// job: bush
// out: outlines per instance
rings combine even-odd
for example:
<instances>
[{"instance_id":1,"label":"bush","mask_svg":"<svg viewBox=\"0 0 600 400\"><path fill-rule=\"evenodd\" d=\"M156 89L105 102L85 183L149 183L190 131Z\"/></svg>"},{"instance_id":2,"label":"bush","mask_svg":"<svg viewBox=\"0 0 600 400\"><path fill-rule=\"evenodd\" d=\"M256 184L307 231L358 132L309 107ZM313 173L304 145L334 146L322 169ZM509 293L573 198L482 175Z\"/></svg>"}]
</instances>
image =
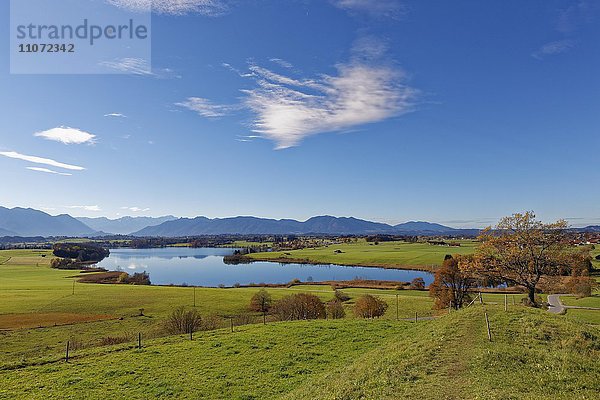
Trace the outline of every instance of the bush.
<instances>
[{"instance_id":1,"label":"bush","mask_svg":"<svg viewBox=\"0 0 600 400\"><path fill-rule=\"evenodd\" d=\"M151 283L149 275L147 272L134 273L132 276L124 272L122 272L117 279L118 283L138 285L150 285Z\"/></svg>"},{"instance_id":2,"label":"bush","mask_svg":"<svg viewBox=\"0 0 600 400\"><path fill-rule=\"evenodd\" d=\"M341 302L335 300L330 302L327 305L327 313L330 319L341 319L345 317L345 311L343 306Z\"/></svg>"},{"instance_id":3,"label":"bush","mask_svg":"<svg viewBox=\"0 0 600 400\"><path fill-rule=\"evenodd\" d=\"M82 269L82 265L75 260L68 258L53 258L50 263L51 267L51 268L65 270L75 270Z\"/></svg>"},{"instance_id":4,"label":"bush","mask_svg":"<svg viewBox=\"0 0 600 400\"><path fill-rule=\"evenodd\" d=\"M373 318L383 316L389 305L383 300L377 297L370 295L363 295L358 298L354 306L354 312L356 316L364 318Z\"/></svg>"},{"instance_id":5,"label":"bush","mask_svg":"<svg viewBox=\"0 0 600 400\"><path fill-rule=\"evenodd\" d=\"M410 286L408 287L412 290L424 290L425 288L425 283L423 278L419 277L412 279Z\"/></svg>"},{"instance_id":6,"label":"bush","mask_svg":"<svg viewBox=\"0 0 600 400\"><path fill-rule=\"evenodd\" d=\"M294 320L321 319L326 317L326 310L324 305L317 296L312 294L300 293L300 294L287 295L274 304L273 310L280 320Z\"/></svg>"},{"instance_id":7,"label":"bush","mask_svg":"<svg viewBox=\"0 0 600 400\"><path fill-rule=\"evenodd\" d=\"M224 325L223 323L223 319L217 315L215 314L211 314L202 319L200 329L201 330L206 331L215 330Z\"/></svg>"},{"instance_id":8,"label":"bush","mask_svg":"<svg viewBox=\"0 0 600 400\"><path fill-rule=\"evenodd\" d=\"M193 309L186 311L185 307L176 308L167 319L165 323L166 331L172 334L184 334L197 331L201 326L202 320L200 315L197 310Z\"/></svg>"},{"instance_id":9,"label":"bush","mask_svg":"<svg viewBox=\"0 0 600 400\"><path fill-rule=\"evenodd\" d=\"M124 336L108 336L100 339L100 345L103 346L107 346L120 344L125 343L131 341L130 337L126 335L122 335Z\"/></svg>"},{"instance_id":10,"label":"bush","mask_svg":"<svg viewBox=\"0 0 600 400\"><path fill-rule=\"evenodd\" d=\"M350 300L350 296L343 292L339 290L335 290L334 295L334 300L336 300L340 302L345 302Z\"/></svg>"},{"instance_id":11,"label":"bush","mask_svg":"<svg viewBox=\"0 0 600 400\"><path fill-rule=\"evenodd\" d=\"M597 286L596 281L588 276L573 276L568 279L565 285L566 289L572 294L573 294L579 298L582 298L591 296L593 291Z\"/></svg>"}]
</instances>

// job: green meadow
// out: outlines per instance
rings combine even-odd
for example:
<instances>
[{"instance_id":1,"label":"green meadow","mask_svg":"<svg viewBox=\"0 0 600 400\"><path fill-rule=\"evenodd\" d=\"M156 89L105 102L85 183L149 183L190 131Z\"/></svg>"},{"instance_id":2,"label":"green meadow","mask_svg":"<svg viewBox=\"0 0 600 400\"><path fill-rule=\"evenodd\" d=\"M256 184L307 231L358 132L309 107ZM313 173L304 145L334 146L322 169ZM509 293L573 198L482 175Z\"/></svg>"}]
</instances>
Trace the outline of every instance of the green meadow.
<instances>
[{"instance_id":1,"label":"green meadow","mask_svg":"<svg viewBox=\"0 0 600 400\"><path fill-rule=\"evenodd\" d=\"M460 243L460 247L431 245L427 243L389 242L370 243L364 240L360 240L354 243L333 244L326 246L279 252L254 253L248 256L257 260L283 260L288 259L316 263L369 266L396 268L431 269L442 264L445 255L450 254L473 254L478 242L471 240L454 241Z\"/></svg>"},{"instance_id":2,"label":"green meadow","mask_svg":"<svg viewBox=\"0 0 600 400\"><path fill-rule=\"evenodd\" d=\"M50 251L0 251L0 399L194 398L223 399L389 399L403 398L492 399L594 398L600 390L599 374L600 312L570 309L566 315L551 315L543 310L521 307L519 295L508 295L508 311L504 311L504 294L483 294L484 303L456 312L434 312L428 292L404 290L343 289L351 298L345 305L347 318L331 321L269 322L263 326L261 316L249 314L248 305L257 288L235 288L229 289L86 284L76 282L82 272L50 269ZM193 337L166 335L162 329L164 320L176 306L192 306L206 318L216 314L224 323L216 330L196 332ZM352 316L352 304L364 292L385 298L389 306L383 318L365 321ZM287 288L268 288L275 300L291 293L310 292L326 301L334 297L332 288L325 285L300 285ZM234 327L233 333L226 317L256 317ZM565 297L565 303L595 304L597 297L579 300ZM124 337L123 344L103 345L107 338ZM384 249L395 244L371 245L359 243L365 249ZM489 313L492 341L488 340L484 312ZM69 363L63 360L67 341L71 346ZM142 335L142 349L136 348L138 334ZM415 312L420 317L435 317L414 322Z\"/></svg>"}]
</instances>

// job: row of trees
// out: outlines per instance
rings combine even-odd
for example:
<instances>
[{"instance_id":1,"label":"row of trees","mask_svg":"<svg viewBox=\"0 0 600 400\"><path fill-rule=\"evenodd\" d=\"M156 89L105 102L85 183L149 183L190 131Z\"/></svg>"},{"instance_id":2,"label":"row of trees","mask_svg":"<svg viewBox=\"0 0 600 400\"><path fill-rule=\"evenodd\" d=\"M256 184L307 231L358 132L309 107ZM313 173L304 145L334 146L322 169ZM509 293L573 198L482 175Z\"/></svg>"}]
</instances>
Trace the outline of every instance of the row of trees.
<instances>
[{"instance_id":1,"label":"row of trees","mask_svg":"<svg viewBox=\"0 0 600 400\"><path fill-rule=\"evenodd\" d=\"M262 289L251 298L250 309L255 312L259 312L264 315L268 314L275 315L278 319L283 321L317 319L323 319L327 317L334 319L344 318L346 314L343 304L351 298L339 290L335 291L333 299L325 303L321 301L319 297L313 294L303 293L294 294L286 296L277 301L273 301L272 296L264 289ZM357 299L353 307L354 314L358 317L367 318L375 318L384 315L388 305L385 301L375 296L367 295L363 295Z\"/></svg>"},{"instance_id":2,"label":"row of trees","mask_svg":"<svg viewBox=\"0 0 600 400\"><path fill-rule=\"evenodd\" d=\"M473 288L481 286L514 285L526 288L528 304L536 305L536 295L544 279L563 281L563 277L571 277L566 279L566 285L579 292L589 293L596 282L588 276L592 269L591 258L588 251L575 249L571 246L567 232L567 223L563 220L548 224L538 221L532 211L503 218L495 229L487 228L479 238L481 243L475 255L461 256L446 256L442 266L436 270L434 283L430 286L430 295L435 298L435 303L438 308L452 307L458 309L471 299L470 293Z\"/></svg>"}]
</instances>

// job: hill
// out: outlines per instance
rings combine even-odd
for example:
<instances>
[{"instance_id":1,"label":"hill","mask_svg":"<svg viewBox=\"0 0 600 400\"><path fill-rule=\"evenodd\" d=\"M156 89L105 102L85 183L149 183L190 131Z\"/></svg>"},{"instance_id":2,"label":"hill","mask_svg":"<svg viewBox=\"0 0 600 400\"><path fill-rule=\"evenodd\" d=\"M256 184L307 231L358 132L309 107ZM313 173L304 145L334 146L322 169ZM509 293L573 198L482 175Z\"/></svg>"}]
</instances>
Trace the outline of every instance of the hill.
<instances>
[{"instance_id":1,"label":"hill","mask_svg":"<svg viewBox=\"0 0 600 400\"><path fill-rule=\"evenodd\" d=\"M0 228L13 233L9 236L42 236L46 237L53 236L89 236L97 233L88 226L67 214L53 216L41 211L28 208L17 208L9 209L4 207L0 207Z\"/></svg>"},{"instance_id":2,"label":"hill","mask_svg":"<svg viewBox=\"0 0 600 400\"><path fill-rule=\"evenodd\" d=\"M242 326L232 333L227 330L199 333L192 342L183 335L147 341L141 351L127 345L74 352L74 357L69 364L57 360L46 365L30 365L0 372L0 395L9 398L105 398L108 392L114 397L137 399L162 397L228 399L476 399L554 399L597 398L600 387L597 377L600 372L598 339L600 332L597 328L574 323L540 310L518 309L507 313L492 307L488 309L493 336L491 343L487 338L483 308L475 307L433 320L416 323L376 320L303 321Z\"/></svg>"},{"instance_id":3,"label":"hill","mask_svg":"<svg viewBox=\"0 0 600 400\"><path fill-rule=\"evenodd\" d=\"M134 217L128 216L116 219L109 219L105 217L92 218L86 217L77 217L76 219L87 225L94 230L111 234L127 235L140 230L146 227L159 225L165 222L174 220L177 218L171 215L156 218L152 217Z\"/></svg>"},{"instance_id":4,"label":"hill","mask_svg":"<svg viewBox=\"0 0 600 400\"><path fill-rule=\"evenodd\" d=\"M390 234L407 234L411 235L428 234L461 235L467 232L477 232L477 230L459 230L441 225L424 222L414 222L392 226L387 224L368 221L350 217L317 216L311 218L304 222L288 219L277 220L252 217L239 217L210 219L205 217L199 217L192 219L185 218L166 222L157 226L142 229L133 235L140 236L162 236L169 237L203 235L236 234L310 234L353 235Z\"/></svg>"}]
</instances>

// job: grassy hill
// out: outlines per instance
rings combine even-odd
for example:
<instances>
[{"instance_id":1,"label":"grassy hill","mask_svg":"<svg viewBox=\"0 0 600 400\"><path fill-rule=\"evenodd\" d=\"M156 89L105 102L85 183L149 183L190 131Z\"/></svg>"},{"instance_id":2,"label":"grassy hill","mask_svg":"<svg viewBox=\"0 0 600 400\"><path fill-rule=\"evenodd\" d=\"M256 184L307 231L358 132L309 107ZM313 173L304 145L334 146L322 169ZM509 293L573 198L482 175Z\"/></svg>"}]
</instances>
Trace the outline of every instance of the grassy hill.
<instances>
[{"instance_id":1,"label":"grassy hill","mask_svg":"<svg viewBox=\"0 0 600 400\"><path fill-rule=\"evenodd\" d=\"M380 320L376 321L351 320L278 323L240 327L233 333L223 330L198 334L193 341L183 337L171 337L149 341L141 351L126 345L77 352L70 363L50 359L46 364L24 366L15 370L0 370L0 398L99 398L114 397L134 399L151 398L266 399L394 399L402 398L489 399L593 399L600 391L600 362L600 331L596 328L573 323L558 316L548 315L542 311L520 308L507 312L488 305L494 341L488 342L482 307L478 306L431 321L415 323Z\"/></svg>"}]
</instances>

